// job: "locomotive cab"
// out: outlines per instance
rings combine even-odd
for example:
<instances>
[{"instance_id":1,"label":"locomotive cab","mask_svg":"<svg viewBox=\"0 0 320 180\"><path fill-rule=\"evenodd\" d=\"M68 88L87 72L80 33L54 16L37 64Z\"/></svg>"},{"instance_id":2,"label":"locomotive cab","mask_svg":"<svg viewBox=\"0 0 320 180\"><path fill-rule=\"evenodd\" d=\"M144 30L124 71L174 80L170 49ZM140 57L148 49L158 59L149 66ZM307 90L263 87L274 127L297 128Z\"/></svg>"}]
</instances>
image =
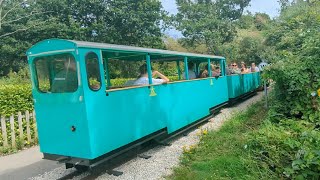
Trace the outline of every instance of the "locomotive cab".
<instances>
[{"instance_id":1,"label":"locomotive cab","mask_svg":"<svg viewBox=\"0 0 320 180\"><path fill-rule=\"evenodd\" d=\"M37 123L40 147L40 151L44 153L45 158L57 160L63 156L67 156L86 158L90 159L91 153L90 149L89 134L87 123L84 93L81 72L86 68L81 68L80 59L76 49L73 44L56 40L52 41L48 40L39 43L31 48L27 53L32 79L32 90L34 101L35 110L37 114ZM91 87L99 90L99 84L95 81L95 85Z\"/></svg>"}]
</instances>

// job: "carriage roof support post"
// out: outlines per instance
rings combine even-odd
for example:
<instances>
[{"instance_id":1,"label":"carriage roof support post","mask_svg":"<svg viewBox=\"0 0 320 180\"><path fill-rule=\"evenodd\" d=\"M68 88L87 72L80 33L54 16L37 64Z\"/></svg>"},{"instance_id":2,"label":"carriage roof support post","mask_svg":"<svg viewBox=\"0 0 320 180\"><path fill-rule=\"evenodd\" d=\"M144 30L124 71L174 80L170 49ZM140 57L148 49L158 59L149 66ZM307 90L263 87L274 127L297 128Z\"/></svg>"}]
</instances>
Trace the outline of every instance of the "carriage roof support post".
<instances>
[{"instance_id":1,"label":"carriage roof support post","mask_svg":"<svg viewBox=\"0 0 320 180\"><path fill-rule=\"evenodd\" d=\"M196 68L195 73L196 71L196 77L198 77L200 70L199 72L200 63L197 62L195 68Z\"/></svg>"},{"instance_id":2,"label":"carriage roof support post","mask_svg":"<svg viewBox=\"0 0 320 180\"><path fill-rule=\"evenodd\" d=\"M150 54L147 54L146 57L147 66L148 76L149 83L151 86L152 82L152 76L151 63Z\"/></svg>"},{"instance_id":3,"label":"carriage roof support post","mask_svg":"<svg viewBox=\"0 0 320 180\"><path fill-rule=\"evenodd\" d=\"M225 65L225 60L224 59L220 59L220 63L221 75L224 76L225 76L225 70L226 66Z\"/></svg>"},{"instance_id":4,"label":"carriage roof support post","mask_svg":"<svg viewBox=\"0 0 320 180\"><path fill-rule=\"evenodd\" d=\"M210 78L212 76L211 67L211 62L209 58L208 61L208 73Z\"/></svg>"},{"instance_id":5,"label":"carriage roof support post","mask_svg":"<svg viewBox=\"0 0 320 180\"><path fill-rule=\"evenodd\" d=\"M108 64L109 60L108 58L104 58L103 61L105 63L103 63L105 71L105 79L107 80L107 84L106 89L110 89L108 88L112 86L110 79L109 68Z\"/></svg>"},{"instance_id":6,"label":"carriage roof support post","mask_svg":"<svg viewBox=\"0 0 320 180\"><path fill-rule=\"evenodd\" d=\"M188 67L188 58L186 57L184 57L184 65L185 75L185 79L188 80L189 80Z\"/></svg>"},{"instance_id":7,"label":"carriage roof support post","mask_svg":"<svg viewBox=\"0 0 320 180\"><path fill-rule=\"evenodd\" d=\"M177 60L176 63L178 74L178 79L181 80L181 72L180 67L179 60Z\"/></svg>"}]
</instances>

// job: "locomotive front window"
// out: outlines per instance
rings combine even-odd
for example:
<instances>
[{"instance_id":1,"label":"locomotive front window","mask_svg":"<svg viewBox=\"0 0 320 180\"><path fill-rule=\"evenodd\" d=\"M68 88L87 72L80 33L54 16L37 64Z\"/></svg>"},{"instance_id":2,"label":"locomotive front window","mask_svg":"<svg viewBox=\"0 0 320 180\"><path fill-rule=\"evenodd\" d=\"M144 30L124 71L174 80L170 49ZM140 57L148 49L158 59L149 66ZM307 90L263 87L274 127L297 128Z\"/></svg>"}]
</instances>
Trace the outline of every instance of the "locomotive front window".
<instances>
[{"instance_id":1,"label":"locomotive front window","mask_svg":"<svg viewBox=\"0 0 320 180\"><path fill-rule=\"evenodd\" d=\"M74 92L77 90L78 86L77 68L75 58L70 54L60 54L58 55L54 55L36 58L34 62L35 62L35 66L37 79L37 83L39 91L46 93L55 93Z\"/></svg>"}]
</instances>

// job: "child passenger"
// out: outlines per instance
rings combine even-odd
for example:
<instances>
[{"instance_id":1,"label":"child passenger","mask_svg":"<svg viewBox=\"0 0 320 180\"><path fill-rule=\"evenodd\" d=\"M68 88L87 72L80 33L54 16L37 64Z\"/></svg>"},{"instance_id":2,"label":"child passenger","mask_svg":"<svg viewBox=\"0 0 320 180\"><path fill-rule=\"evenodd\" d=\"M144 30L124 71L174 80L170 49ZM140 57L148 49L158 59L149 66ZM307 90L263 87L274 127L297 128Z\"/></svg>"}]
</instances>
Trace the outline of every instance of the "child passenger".
<instances>
[{"instance_id":1,"label":"child passenger","mask_svg":"<svg viewBox=\"0 0 320 180\"><path fill-rule=\"evenodd\" d=\"M205 67L205 69L200 72L200 78L205 78L209 77L208 67L208 63ZM214 70L214 65L212 64L210 64L211 72L215 71Z\"/></svg>"},{"instance_id":2,"label":"child passenger","mask_svg":"<svg viewBox=\"0 0 320 180\"><path fill-rule=\"evenodd\" d=\"M140 75L138 79L134 82L134 85L148 85L149 83L147 68L146 64L139 67L140 73ZM153 71L152 73L152 77L157 77L161 78L159 79L152 78L152 83L154 84L158 84L165 83L171 81L166 76L161 73L157 71Z\"/></svg>"}]
</instances>

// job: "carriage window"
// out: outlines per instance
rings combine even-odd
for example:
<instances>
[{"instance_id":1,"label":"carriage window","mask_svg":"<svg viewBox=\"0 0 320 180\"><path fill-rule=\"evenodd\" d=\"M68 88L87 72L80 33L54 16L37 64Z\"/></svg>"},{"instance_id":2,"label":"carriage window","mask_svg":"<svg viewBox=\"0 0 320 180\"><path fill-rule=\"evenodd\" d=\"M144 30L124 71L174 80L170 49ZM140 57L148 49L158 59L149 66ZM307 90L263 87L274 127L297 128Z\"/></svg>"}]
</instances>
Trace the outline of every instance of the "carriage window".
<instances>
[{"instance_id":1,"label":"carriage window","mask_svg":"<svg viewBox=\"0 0 320 180\"><path fill-rule=\"evenodd\" d=\"M101 87L101 81L99 67L98 57L95 53L91 52L87 54L86 59L86 60L87 78L90 89L96 91L100 89Z\"/></svg>"},{"instance_id":2,"label":"carriage window","mask_svg":"<svg viewBox=\"0 0 320 180\"><path fill-rule=\"evenodd\" d=\"M35 62L35 66L37 79L37 83L39 91L47 93L53 93L74 92L78 89L78 80L77 73L76 62L71 54L60 54L58 55L54 55L36 58L34 62Z\"/></svg>"}]
</instances>

